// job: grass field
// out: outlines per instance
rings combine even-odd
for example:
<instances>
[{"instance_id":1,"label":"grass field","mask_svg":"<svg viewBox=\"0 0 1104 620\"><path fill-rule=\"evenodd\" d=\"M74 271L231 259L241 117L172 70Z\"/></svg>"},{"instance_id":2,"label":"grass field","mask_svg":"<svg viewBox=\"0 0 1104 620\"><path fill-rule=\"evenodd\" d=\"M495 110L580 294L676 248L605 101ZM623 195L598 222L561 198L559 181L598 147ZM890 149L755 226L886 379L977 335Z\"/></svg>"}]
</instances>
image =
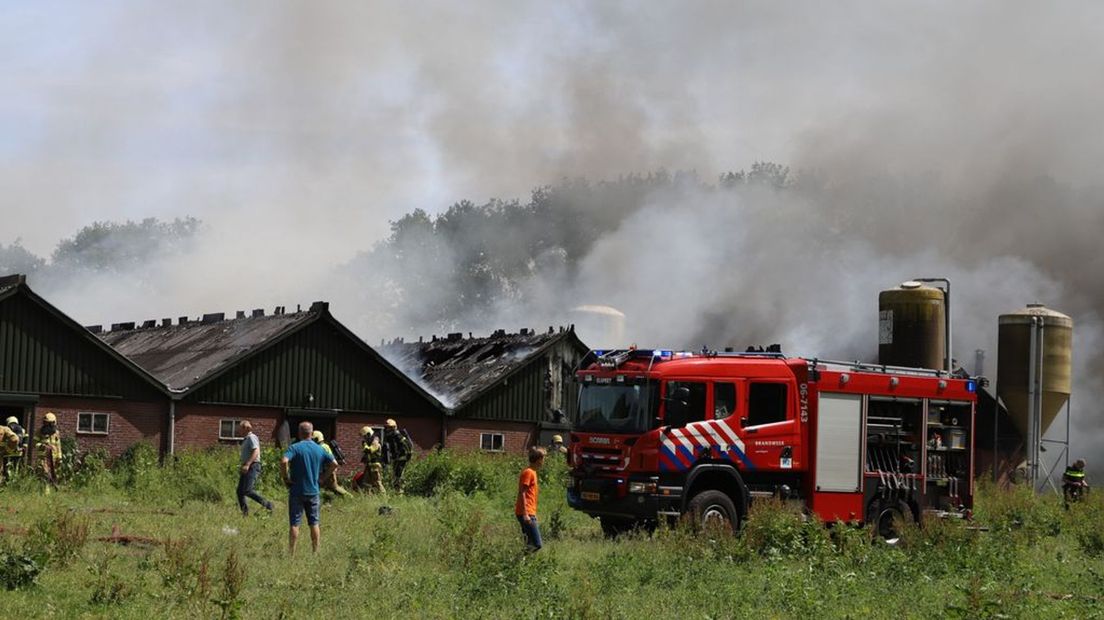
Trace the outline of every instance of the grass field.
<instances>
[{"instance_id":1,"label":"grass field","mask_svg":"<svg viewBox=\"0 0 1104 620\"><path fill-rule=\"evenodd\" d=\"M185 454L171 467L158 467L151 452L138 449L109 470L93 457L57 491L46 495L38 481L22 479L0 489L0 605L6 618L216 618L220 617L435 618L470 617L513 618L695 618L1104 617L1104 540L1101 498L1096 497L1066 513L1054 497L981 489L976 523L990 529L984 534L948 522L907 529L898 547L871 542L865 530L805 523L800 515L769 503L757 505L741 536L695 533L675 528L608 541L602 538L597 522L566 508L563 490L564 466L556 463L542 472L541 515L546 549L526 555L511 510L520 458L441 453L415 462L408 471L409 494L402 497L361 496L324 505L322 551L312 556L306 531L296 558L286 556L286 493L279 487L274 455L269 452L261 491L279 504L275 515L239 516L234 496L236 478L233 452ZM101 540L113 532L150 539L125 546ZM393 507L390 515L378 514L384 504Z\"/></svg>"}]
</instances>

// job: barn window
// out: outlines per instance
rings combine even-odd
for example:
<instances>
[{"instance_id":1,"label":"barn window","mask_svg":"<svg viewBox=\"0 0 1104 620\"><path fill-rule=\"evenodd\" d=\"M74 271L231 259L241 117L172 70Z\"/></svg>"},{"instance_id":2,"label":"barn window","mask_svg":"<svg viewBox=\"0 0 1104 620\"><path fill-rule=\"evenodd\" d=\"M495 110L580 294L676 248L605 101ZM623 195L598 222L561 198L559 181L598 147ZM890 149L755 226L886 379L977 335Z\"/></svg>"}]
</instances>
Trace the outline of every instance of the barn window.
<instances>
[{"instance_id":1,"label":"barn window","mask_svg":"<svg viewBox=\"0 0 1104 620\"><path fill-rule=\"evenodd\" d=\"M243 437L238 432L240 420L238 419L221 419L219 426L219 434L218 438L221 440L239 440Z\"/></svg>"},{"instance_id":2,"label":"barn window","mask_svg":"<svg viewBox=\"0 0 1104 620\"><path fill-rule=\"evenodd\" d=\"M481 433L481 450L486 451L500 452L504 450L504 434L500 433Z\"/></svg>"},{"instance_id":3,"label":"barn window","mask_svg":"<svg viewBox=\"0 0 1104 620\"><path fill-rule=\"evenodd\" d=\"M107 435L109 431L109 418L110 414L106 413L92 412L78 412L78 417L77 432L81 434L90 434Z\"/></svg>"}]
</instances>

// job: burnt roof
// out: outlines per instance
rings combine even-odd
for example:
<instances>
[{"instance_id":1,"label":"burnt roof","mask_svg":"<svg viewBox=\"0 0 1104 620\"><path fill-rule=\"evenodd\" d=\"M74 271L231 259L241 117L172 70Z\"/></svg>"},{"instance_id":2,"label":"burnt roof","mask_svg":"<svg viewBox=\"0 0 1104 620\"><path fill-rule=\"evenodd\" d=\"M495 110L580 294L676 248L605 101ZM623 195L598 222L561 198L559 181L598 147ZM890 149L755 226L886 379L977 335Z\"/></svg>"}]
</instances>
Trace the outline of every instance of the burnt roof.
<instances>
[{"instance_id":1,"label":"burnt roof","mask_svg":"<svg viewBox=\"0 0 1104 620\"><path fill-rule=\"evenodd\" d=\"M573 327L540 332L524 329L515 334L499 330L489 336L464 338L462 334L454 333L442 338L434 337L427 341L409 342L399 339L383 344L379 350L386 358L453 410L457 410L470 403L483 393L560 342L568 339L581 351L587 349L576 336Z\"/></svg>"},{"instance_id":2,"label":"burnt roof","mask_svg":"<svg viewBox=\"0 0 1104 620\"><path fill-rule=\"evenodd\" d=\"M110 331L96 334L105 342L121 354L149 372L173 391L185 390L210 377L254 351L299 329L326 311L325 304L316 304L306 311L221 320L221 315L206 315L200 321L182 321L176 324L134 328L134 323L116 323Z\"/></svg>"}]
</instances>

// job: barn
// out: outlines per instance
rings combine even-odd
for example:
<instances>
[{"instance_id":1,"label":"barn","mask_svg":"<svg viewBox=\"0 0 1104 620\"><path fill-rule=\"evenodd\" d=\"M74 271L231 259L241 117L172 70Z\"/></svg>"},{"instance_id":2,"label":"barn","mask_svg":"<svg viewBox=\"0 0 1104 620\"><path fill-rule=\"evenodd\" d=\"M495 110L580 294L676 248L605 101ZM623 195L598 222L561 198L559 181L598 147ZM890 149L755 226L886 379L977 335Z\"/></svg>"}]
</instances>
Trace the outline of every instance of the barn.
<instances>
[{"instance_id":1,"label":"barn","mask_svg":"<svg viewBox=\"0 0 1104 620\"><path fill-rule=\"evenodd\" d=\"M58 427L63 436L75 438L81 450L101 448L116 456L136 442L146 442L163 449L171 406L168 390L154 377L102 341L33 291L22 274L0 277L0 418L15 416L30 433L37 431L46 412L54 412L58 418Z\"/></svg>"},{"instance_id":2,"label":"barn","mask_svg":"<svg viewBox=\"0 0 1104 620\"><path fill-rule=\"evenodd\" d=\"M326 302L316 302L308 308L289 312L279 306L271 313L258 309L228 317L221 313L206 314L194 321L186 317L113 324L108 332L95 325L88 329L120 354L158 379L172 397L167 429L167 449L170 453L182 447L202 447L238 441L237 420L249 419L260 437L285 443L300 421L310 421L328 437L336 437L350 457L349 467L356 467L361 426L382 427L386 418L394 418L407 429L418 448L425 451L443 442L444 407L333 317Z\"/></svg>"},{"instance_id":3,"label":"barn","mask_svg":"<svg viewBox=\"0 0 1104 620\"><path fill-rule=\"evenodd\" d=\"M441 338L408 342L398 339L382 345L380 352L443 403L449 411L444 423L445 445L451 448L500 452L520 452L535 444L547 444L554 433L566 436L570 426L567 415L574 407L577 391L573 383L573 371L588 351L572 327L550 328L544 333L524 328L513 334L500 329L485 338L453 333Z\"/></svg>"}]
</instances>

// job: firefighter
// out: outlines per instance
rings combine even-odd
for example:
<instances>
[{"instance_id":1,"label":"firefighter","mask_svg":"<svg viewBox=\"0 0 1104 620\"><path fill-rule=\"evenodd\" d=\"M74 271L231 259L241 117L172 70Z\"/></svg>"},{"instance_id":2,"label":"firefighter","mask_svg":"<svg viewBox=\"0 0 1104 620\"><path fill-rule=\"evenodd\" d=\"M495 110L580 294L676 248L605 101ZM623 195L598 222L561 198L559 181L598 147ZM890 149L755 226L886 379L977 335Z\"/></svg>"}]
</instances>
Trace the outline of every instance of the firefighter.
<instances>
[{"instance_id":1,"label":"firefighter","mask_svg":"<svg viewBox=\"0 0 1104 620\"><path fill-rule=\"evenodd\" d=\"M1085 461L1082 459L1077 459L1072 465L1068 466L1063 474L1063 489L1065 502L1067 508L1070 503L1078 502L1089 488L1086 478L1085 471Z\"/></svg>"},{"instance_id":2,"label":"firefighter","mask_svg":"<svg viewBox=\"0 0 1104 620\"><path fill-rule=\"evenodd\" d=\"M378 437L370 426L365 426L360 430L363 441L363 453L362 460L364 467L361 477L361 487L366 488L370 492L383 492L382 473L382 447Z\"/></svg>"},{"instance_id":3,"label":"firefighter","mask_svg":"<svg viewBox=\"0 0 1104 620\"><path fill-rule=\"evenodd\" d=\"M336 466L328 478L320 481L322 486L336 493L342 497L351 497L351 494L338 484ZM325 441L324 435L321 431L315 430L312 435L313 441L319 445L327 455L336 460L333 449Z\"/></svg>"},{"instance_id":4,"label":"firefighter","mask_svg":"<svg viewBox=\"0 0 1104 620\"><path fill-rule=\"evenodd\" d=\"M391 466L394 487L401 495L402 491L402 474L413 453L413 445L406 431L398 429L396 421L392 419L386 419L383 443L383 462Z\"/></svg>"},{"instance_id":5,"label":"firefighter","mask_svg":"<svg viewBox=\"0 0 1104 620\"><path fill-rule=\"evenodd\" d=\"M550 454L558 454L565 455L568 451L564 444L562 435L557 434L552 436L552 441L547 448L547 452Z\"/></svg>"},{"instance_id":6,"label":"firefighter","mask_svg":"<svg viewBox=\"0 0 1104 620\"><path fill-rule=\"evenodd\" d=\"M57 418L53 412L47 412L44 417L44 422L39 431L36 446L41 451L40 466L48 482L56 486L62 455L61 435L57 428Z\"/></svg>"},{"instance_id":7,"label":"firefighter","mask_svg":"<svg viewBox=\"0 0 1104 620\"><path fill-rule=\"evenodd\" d=\"M5 422L6 426L18 437L18 444L16 450L8 453L4 458L5 462L3 465L11 471L18 467L23 456L26 450L27 439L27 435L24 428L20 424L18 418L14 416L9 416Z\"/></svg>"},{"instance_id":8,"label":"firefighter","mask_svg":"<svg viewBox=\"0 0 1104 620\"><path fill-rule=\"evenodd\" d=\"M9 459L13 455L17 456L20 452L20 438L18 434L7 426L0 426L0 482L7 480L12 474L8 467Z\"/></svg>"}]
</instances>

